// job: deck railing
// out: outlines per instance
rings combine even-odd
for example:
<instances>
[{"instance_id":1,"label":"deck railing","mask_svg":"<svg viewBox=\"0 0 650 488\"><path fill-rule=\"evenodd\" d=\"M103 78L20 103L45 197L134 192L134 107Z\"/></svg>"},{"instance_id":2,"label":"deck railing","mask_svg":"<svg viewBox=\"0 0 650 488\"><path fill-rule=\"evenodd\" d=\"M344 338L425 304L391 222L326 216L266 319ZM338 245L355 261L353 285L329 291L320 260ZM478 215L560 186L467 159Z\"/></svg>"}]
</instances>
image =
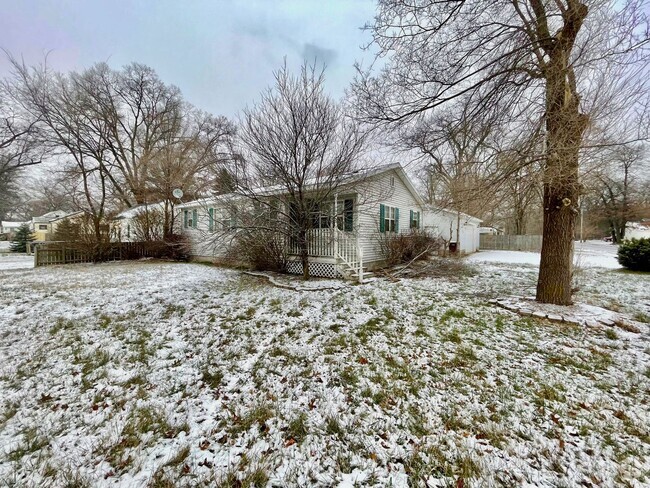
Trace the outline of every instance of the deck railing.
<instances>
[{"instance_id":1,"label":"deck railing","mask_svg":"<svg viewBox=\"0 0 650 488\"><path fill-rule=\"evenodd\" d=\"M306 238L307 242L308 255L314 257L335 257L335 238L334 229L324 228L322 229L308 229ZM301 253L298 239L295 237L290 239L290 254L299 255Z\"/></svg>"}]
</instances>

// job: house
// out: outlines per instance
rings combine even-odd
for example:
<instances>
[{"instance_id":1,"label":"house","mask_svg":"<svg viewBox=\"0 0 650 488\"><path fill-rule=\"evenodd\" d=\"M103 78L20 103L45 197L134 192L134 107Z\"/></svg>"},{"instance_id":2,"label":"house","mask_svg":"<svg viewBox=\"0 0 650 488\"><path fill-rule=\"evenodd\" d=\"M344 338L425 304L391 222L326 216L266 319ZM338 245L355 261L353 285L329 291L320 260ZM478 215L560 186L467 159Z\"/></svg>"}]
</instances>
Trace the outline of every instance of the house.
<instances>
[{"instance_id":1,"label":"house","mask_svg":"<svg viewBox=\"0 0 650 488\"><path fill-rule=\"evenodd\" d=\"M26 222L4 221L0 221L0 236L4 236L7 240L11 240L18 228L25 224L29 224L31 228L31 222Z\"/></svg>"},{"instance_id":2,"label":"house","mask_svg":"<svg viewBox=\"0 0 650 488\"><path fill-rule=\"evenodd\" d=\"M83 215L84 211L70 212L56 210L37 217L32 217L32 224L35 242L39 242L52 240L57 227L63 220L72 218Z\"/></svg>"},{"instance_id":3,"label":"house","mask_svg":"<svg viewBox=\"0 0 650 488\"><path fill-rule=\"evenodd\" d=\"M111 224L113 237L119 242L133 242L143 240L151 240L162 239L164 234L164 218L165 206L164 202L156 202L158 203L144 204L140 205L124 210L113 218Z\"/></svg>"},{"instance_id":4,"label":"house","mask_svg":"<svg viewBox=\"0 0 650 488\"><path fill-rule=\"evenodd\" d=\"M450 228L454 231L453 221L457 221L458 214L447 210L439 211L427 206L399 163L358 171L349 176L326 203L313 215L308 237L309 271L312 276L357 278L362 282L364 270L382 266L385 261L382 242L387 236L408 232L412 229L423 229L426 222L435 220L429 213L441 214L437 229L442 235ZM241 195L230 194L186 203L176 206L181 213L178 219L180 230L190 239L192 254L196 259L213 260L225 256L229 243L237 232L237 217L232 210L249 204ZM302 275L302 265L297 244L293 239L287 239L290 257L289 272ZM284 191L279 188L268 187L257 189L256 194L276 201L283 206L283 214L288 215L290 211L283 200ZM472 236L466 252L473 252L478 246L478 219L463 214L461 239L466 239L465 224L476 230L476 237Z\"/></svg>"},{"instance_id":5,"label":"house","mask_svg":"<svg viewBox=\"0 0 650 488\"><path fill-rule=\"evenodd\" d=\"M431 206L427 206L424 213L423 228L433 235L439 236L445 240L449 245L450 250L456 250L463 254L469 254L478 251L480 238L480 228L481 220L477 218L464 213L448 209L442 209Z\"/></svg>"},{"instance_id":6,"label":"house","mask_svg":"<svg viewBox=\"0 0 650 488\"><path fill-rule=\"evenodd\" d=\"M625 233L625 238L629 239L638 238L636 239L645 238L650 238L650 220L644 219L639 222L628 222L626 226Z\"/></svg>"}]
</instances>

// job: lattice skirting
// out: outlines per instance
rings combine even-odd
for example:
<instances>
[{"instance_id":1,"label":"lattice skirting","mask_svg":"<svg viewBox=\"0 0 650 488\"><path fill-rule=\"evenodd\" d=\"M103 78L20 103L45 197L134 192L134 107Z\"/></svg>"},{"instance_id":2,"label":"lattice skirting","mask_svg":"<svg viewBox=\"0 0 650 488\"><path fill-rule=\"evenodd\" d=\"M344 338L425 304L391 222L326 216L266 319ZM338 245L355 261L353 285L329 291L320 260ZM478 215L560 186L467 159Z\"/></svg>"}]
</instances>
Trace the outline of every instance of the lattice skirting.
<instances>
[{"instance_id":1,"label":"lattice skirting","mask_svg":"<svg viewBox=\"0 0 650 488\"><path fill-rule=\"evenodd\" d=\"M309 271L311 276L319 277L334 278L342 277L334 263L310 262L309 265ZM292 274L303 274L303 267L301 261L291 261L288 266L288 272Z\"/></svg>"}]
</instances>

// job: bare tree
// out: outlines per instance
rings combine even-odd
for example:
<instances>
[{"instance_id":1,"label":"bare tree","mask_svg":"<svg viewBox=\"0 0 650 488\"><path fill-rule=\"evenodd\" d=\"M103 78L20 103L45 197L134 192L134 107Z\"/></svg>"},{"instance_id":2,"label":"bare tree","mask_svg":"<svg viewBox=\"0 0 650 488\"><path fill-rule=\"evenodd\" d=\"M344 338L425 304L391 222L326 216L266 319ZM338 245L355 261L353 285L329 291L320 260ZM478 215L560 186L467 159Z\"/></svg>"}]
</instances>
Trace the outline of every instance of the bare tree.
<instances>
[{"instance_id":1,"label":"bare tree","mask_svg":"<svg viewBox=\"0 0 650 488\"><path fill-rule=\"evenodd\" d=\"M275 86L263 93L259 102L244 111L240 134L245 150L245 157L240 160L240 168L237 173L238 192L259 206L265 207L275 214L274 225L275 229L288 235L298 247L305 280L309 278L309 230L321 225L320 215L331 218L325 207L355 168L364 146L364 137L354 122L346 118L341 106L325 95L323 90L324 72L304 63L298 76L290 75L286 64L275 73ZM258 188L265 185L274 188L261 194ZM273 193L281 196L282 204L278 205L277 199L269 198ZM280 231L282 222L286 226Z\"/></svg>"},{"instance_id":2,"label":"bare tree","mask_svg":"<svg viewBox=\"0 0 650 488\"><path fill-rule=\"evenodd\" d=\"M650 182L650 175L644 175L642 171L647 165L647 151L645 146L637 144L610 148L601 152L601 161L593 171L587 173L585 180L590 214L605 221L613 242L622 242L625 238L625 231L627 223L640 216L643 205L643 182Z\"/></svg>"},{"instance_id":3,"label":"bare tree","mask_svg":"<svg viewBox=\"0 0 650 488\"><path fill-rule=\"evenodd\" d=\"M104 244L108 238L104 225L109 194L110 173L107 162L108 148L105 142L109 128L105 121L96 117L93 104L94 92L97 86L92 72L80 75L74 74L68 77L54 74L44 66L31 69L24 65L14 61L13 65L17 79L15 89L23 108L41 121L43 127L39 141L62 166L68 187L72 188L73 203L76 208L83 211L91 217L97 257L101 255Z\"/></svg>"},{"instance_id":4,"label":"bare tree","mask_svg":"<svg viewBox=\"0 0 650 488\"><path fill-rule=\"evenodd\" d=\"M42 160L37 141L39 125L39 119L24 110L14 98L15 93L12 87L11 80L0 81L0 220L7 211L15 206L18 200L18 190L16 186L16 181L23 169L40 163Z\"/></svg>"},{"instance_id":5,"label":"bare tree","mask_svg":"<svg viewBox=\"0 0 650 488\"><path fill-rule=\"evenodd\" d=\"M563 0L548 2L537 0L462 1L458 0L428 1L380 0L374 25L369 27L380 55L391 57L377 76L362 71L353 88L355 107L364 121L384 125L404 124L438 107L455 103L460 97L469 97L473 102L472 114L480 114L484 109L508 111L512 121L538 118L544 121L546 146L543 154L544 214L542 254L536 296L539 301L560 304L571 304L573 239L580 191L579 174L579 156L588 129L597 126L598 118L613 120L614 108L631 110L634 103L641 109L647 106L648 34L647 7L643 1Z\"/></svg>"},{"instance_id":6,"label":"bare tree","mask_svg":"<svg viewBox=\"0 0 650 488\"><path fill-rule=\"evenodd\" d=\"M147 186L146 197L147 201L164 202L164 222L165 236L172 235L174 226L174 207L176 199L171 195L174 189L181 189L189 200L209 191L222 180L222 171L232 159L233 150L232 146L236 128L226 117L216 117L187 106L185 115L178 121L179 126L167 132L160 142L155 155L148 164Z\"/></svg>"}]
</instances>

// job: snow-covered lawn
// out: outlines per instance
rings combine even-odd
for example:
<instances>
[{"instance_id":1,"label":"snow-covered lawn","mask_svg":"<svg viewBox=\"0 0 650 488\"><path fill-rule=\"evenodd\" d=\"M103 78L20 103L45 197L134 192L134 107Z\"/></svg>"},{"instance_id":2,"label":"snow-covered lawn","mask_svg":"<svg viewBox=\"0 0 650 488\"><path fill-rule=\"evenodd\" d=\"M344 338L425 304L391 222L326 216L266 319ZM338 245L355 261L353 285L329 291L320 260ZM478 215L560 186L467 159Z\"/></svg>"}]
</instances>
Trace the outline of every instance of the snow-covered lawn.
<instances>
[{"instance_id":1,"label":"snow-covered lawn","mask_svg":"<svg viewBox=\"0 0 650 488\"><path fill-rule=\"evenodd\" d=\"M14 254L9 253L5 254L0 254L0 272L8 270L23 269L28 269L34 267L34 257L23 254Z\"/></svg>"},{"instance_id":2,"label":"snow-covered lawn","mask_svg":"<svg viewBox=\"0 0 650 488\"><path fill-rule=\"evenodd\" d=\"M535 286L535 266L484 263L446 278L384 281L335 290L293 291L274 287L266 280L199 264L131 262L0 272L0 485L37 486L355 486L649 486L650 474L650 345L647 325L639 334L615 328L577 327L524 318L487 304L489 299L504 294L530 295ZM580 301L612 307L646 322L650 315L650 275L592 268L581 271Z\"/></svg>"},{"instance_id":3,"label":"snow-covered lawn","mask_svg":"<svg viewBox=\"0 0 650 488\"><path fill-rule=\"evenodd\" d=\"M620 269L621 267L617 259L617 255L618 247L610 243L599 241L588 241L583 243L577 242L575 244L574 264L579 268L586 268L599 267L613 269ZM532 252L490 250L477 252L467 257L470 262L494 262L514 264L529 264L539 266L540 260L540 253Z\"/></svg>"}]
</instances>

